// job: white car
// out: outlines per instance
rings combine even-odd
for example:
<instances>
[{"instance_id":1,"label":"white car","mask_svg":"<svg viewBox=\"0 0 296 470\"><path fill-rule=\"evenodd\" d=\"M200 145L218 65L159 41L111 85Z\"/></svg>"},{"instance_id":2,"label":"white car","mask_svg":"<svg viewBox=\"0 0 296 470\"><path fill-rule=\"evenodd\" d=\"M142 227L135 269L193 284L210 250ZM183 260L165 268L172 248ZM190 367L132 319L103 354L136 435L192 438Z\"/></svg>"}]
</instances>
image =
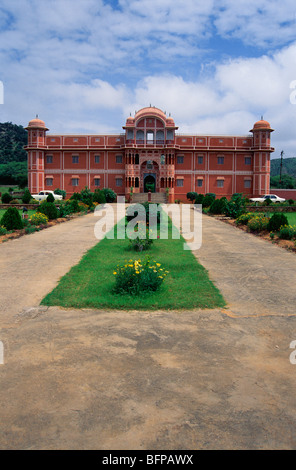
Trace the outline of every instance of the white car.
<instances>
[{"instance_id":1,"label":"white car","mask_svg":"<svg viewBox=\"0 0 296 470\"><path fill-rule=\"evenodd\" d=\"M250 201L253 202L263 202L269 199L272 201L270 202L285 202L285 199L273 194L269 194L258 198L250 198Z\"/></svg>"},{"instance_id":2,"label":"white car","mask_svg":"<svg viewBox=\"0 0 296 470\"><path fill-rule=\"evenodd\" d=\"M55 200L61 200L63 199L62 195L58 195L56 194L52 191L48 190L43 190L45 191L40 191L39 194L33 195L32 196L35 200L42 201L46 200L49 194L51 194L53 195Z\"/></svg>"}]
</instances>

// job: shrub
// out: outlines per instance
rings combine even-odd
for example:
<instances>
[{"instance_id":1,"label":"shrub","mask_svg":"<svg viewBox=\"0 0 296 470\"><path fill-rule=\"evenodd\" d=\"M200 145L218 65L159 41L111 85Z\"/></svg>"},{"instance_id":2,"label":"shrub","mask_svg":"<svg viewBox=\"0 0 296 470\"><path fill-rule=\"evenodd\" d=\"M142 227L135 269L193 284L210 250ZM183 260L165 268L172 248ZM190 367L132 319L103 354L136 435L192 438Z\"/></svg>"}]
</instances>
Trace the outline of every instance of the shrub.
<instances>
[{"instance_id":1,"label":"shrub","mask_svg":"<svg viewBox=\"0 0 296 470\"><path fill-rule=\"evenodd\" d=\"M102 204L106 203L106 199L105 194L102 190L98 189L96 189L93 196L93 202L98 202L96 203Z\"/></svg>"},{"instance_id":2,"label":"shrub","mask_svg":"<svg viewBox=\"0 0 296 470\"><path fill-rule=\"evenodd\" d=\"M12 200L13 198L11 194L7 192L8 193L4 193L1 198L3 204L9 204Z\"/></svg>"},{"instance_id":3,"label":"shrub","mask_svg":"<svg viewBox=\"0 0 296 470\"><path fill-rule=\"evenodd\" d=\"M31 215L30 221L32 225L46 225L48 222L48 218L44 213L40 212L37 212Z\"/></svg>"},{"instance_id":4,"label":"shrub","mask_svg":"<svg viewBox=\"0 0 296 470\"><path fill-rule=\"evenodd\" d=\"M111 203L116 202L117 196L115 192L112 189L108 188L103 188L102 191L104 192L105 198L107 203Z\"/></svg>"},{"instance_id":5,"label":"shrub","mask_svg":"<svg viewBox=\"0 0 296 470\"><path fill-rule=\"evenodd\" d=\"M62 190L58 188L54 190L54 193L58 195L62 195L63 199L67 198L66 197L66 191Z\"/></svg>"},{"instance_id":6,"label":"shrub","mask_svg":"<svg viewBox=\"0 0 296 470\"><path fill-rule=\"evenodd\" d=\"M29 190L30 189L26 189L24 192L22 199L23 204L29 204L29 203L31 199L31 194Z\"/></svg>"},{"instance_id":7,"label":"shrub","mask_svg":"<svg viewBox=\"0 0 296 470\"><path fill-rule=\"evenodd\" d=\"M288 199L288 201L289 205L293 205L294 204L294 200L292 199Z\"/></svg>"},{"instance_id":8,"label":"shrub","mask_svg":"<svg viewBox=\"0 0 296 470\"><path fill-rule=\"evenodd\" d=\"M202 204L205 207L210 207L212 203L215 199L215 195L212 193L208 193L204 196Z\"/></svg>"},{"instance_id":9,"label":"shrub","mask_svg":"<svg viewBox=\"0 0 296 470\"><path fill-rule=\"evenodd\" d=\"M10 202L10 204L13 204L11 205L16 204L21 204L21 200L17 199L12 199Z\"/></svg>"},{"instance_id":10,"label":"shrub","mask_svg":"<svg viewBox=\"0 0 296 470\"><path fill-rule=\"evenodd\" d=\"M280 227L286 225L288 225L288 220L285 214L281 213L274 213L270 219L268 225L267 229L270 231L279 231Z\"/></svg>"},{"instance_id":11,"label":"shrub","mask_svg":"<svg viewBox=\"0 0 296 470\"><path fill-rule=\"evenodd\" d=\"M205 196L203 194L199 194L195 200L195 204L203 204L203 201Z\"/></svg>"},{"instance_id":12,"label":"shrub","mask_svg":"<svg viewBox=\"0 0 296 470\"><path fill-rule=\"evenodd\" d=\"M287 225L283 225L285 226L280 227L279 236L280 239L289 240L291 240L296 239L296 226Z\"/></svg>"},{"instance_id":13,"label":"shrub","mask_svg":"<svg viewBox=\"0 0 296 470\"><path fill-rule=\"evenodd\" d=\"M153 232L147 228L145 223L139 224L139 228L135 230L138 234L138 236L134 239L130 238L129 240L130 244L130 248L134 250L139 252L147 250L152 246L153 240L150 236L150 232Z\"/></svg>"},{"instance_id":14,"label":"shrub","mask_svg":"<svg viewBox=\"0 0 296 470\"><path fill-rule=\"evenodd\" d=\"M254 218L255 214L253 213L245 213L241 215L235 220L236 225L247 225L248 221L253 218ZM262 215L258 213L255 215L259 216Z\"/></svg>"},{"instance_id":15,"label":"shrub","mask_svg":"<svg viewBox=\"0 0 296 470\"><path fill-rule=\"evenodd\" d=\"M25 233L28 234L34 233L37 229L35 225L30 225L32 226L27 226L25 229Z\"/></svg>"},{"instance_id":16,"label":"shrub","mask_svg":"<svg viewBox=\"0 0 296 470\"><path fill-rule=\"evenodd\" d=\"M87 212L87 211L89 208L90 207L86 204L80 201L78 203L78 208L80 212Z\"/></svg>"},{"instance_id":17,"label":"shrub","mask_svg":"<svg viewBox=\"0 0 296 470\"><path fill-rule=\"evenodd\" d=\"M0 236L5 235L7 232L7 230L4 226L0 225Z\"/></svg>"},{"instance_id":18,"label":"shrub","mask_svg":"<svg viewBox=\"0 0 296 470\"><path fill-rule=\"evenodd\" d=\"M159 289L168 273L164 268L162 268L160 263L155 262L151 263L149 259L145 259L143 262L140 260L129 260L124 266L117 266L113 273L115 277L115 284L113 292L118 294L141 295L142 293L156 291Z\"/></svg>"},{"instance_id":19,"label":"shrub","mask_svg":"<svg viewBox=\"0 0 296 470\"><path fill-rule=\"evenodd\" d=\"M45 201L38 206L37 211L38 212L40 212L46 215L50 221L51 220L56 219L58 216L58 211L54 203Z\"/></svg>"},{"instance_id":20,"label":"shrub","mask_svg":"<svg viewBox=\"0 0 296 470\"><path fill-rule=\"evenodd\" d=\"M247 224L248 230L251 232L258 232L262 231L267 230L267 225L268 227L269 220L267 217L263 216L255 216L249 220Z\"/></svg>"},{"instance_id":21,"label":"shrub","mask_svg":"<svg viewBox=\"0 0 296 470\"><path fill-rule=\"evenodd\" d=\"M18 210L14 207L11 207L7 209L7 210L4 214L0 222L0 225L5 227L8 230L19 230L23 228L23 225L21 217Z\"/></svg>"},{"instance_id":22,"label":"shrub","mask_svg":"<svg viewBox=\"0 0 296 470\"><path fill-rule=\"evenodd\" d=\"M224 213L225 206L227 202L227 199L224 197L220 199L215 199L211 204L209 208L209 213L216 214L220 214Z\"/></svg>"},{"instance_id":23,"label":"shrub","mask_svg":"<svg viewBox=\"0 0 296 470\"><path fill-rule=\"evenodd\" d=\"M80 193L80 201L84 204L88 206L88 208L91 208L93 204L93 194L87 186L85 186L85 187Z\"/></svg>"},{"instance_id":24,"label":"shrub","mask_svg":"<svg viewBox=\"0 0 296 470\"><path fill-rule=\"evenodd\" d=\"M189 200L193 203L197 197L199 195L195 192L188 192L186 196L188 200Z\"/></svg>"},{"instance_id":25,"label":"shrub","mask_svg":"<svg viewBox=\"0 0 296 470\"><path fill-rule=\"evenodd\" d=\"M224 213L227 216L236 219L242 215L245 211L245 199L241 193L237 194L232 195L231 199L225 204Z\"/></svg>"},{"instance_id":26,"label":"shrub","mask_svg":"<svg viewBox=\"0 0 296 470\"><path fill-rule=\"evenodd\" d=\"M50 203L54 203L55 201L55 199L52 193L49 193L46 199L47 202Z\"/></svg>"},{"instance_id":27,"label":"shrub","mask_svg":"<svg viewBox=\"0 0 296 470\"><path fill-rule=\"evenodd\" d=\"M65 203L63 203L59 205L59 209L58 216L62 218L67 216L73 213L74 211L72 206L74 205L72 204L74 201L68 202L68 201ZM78 203L79 202L75 201L77 204L77 208L78 207Z\"/></svg>"}]
</instances>

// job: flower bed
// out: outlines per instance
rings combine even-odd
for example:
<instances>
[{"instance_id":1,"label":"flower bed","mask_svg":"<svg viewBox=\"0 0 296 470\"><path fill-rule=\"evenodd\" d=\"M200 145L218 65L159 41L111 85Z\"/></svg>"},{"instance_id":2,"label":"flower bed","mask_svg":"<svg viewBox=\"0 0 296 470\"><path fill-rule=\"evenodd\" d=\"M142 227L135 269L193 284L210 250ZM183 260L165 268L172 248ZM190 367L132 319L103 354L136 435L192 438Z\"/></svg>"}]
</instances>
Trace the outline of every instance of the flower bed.
<instances>
[{"instance_id":1,"label":"flower bed","mask_svg":"<svg viewBox=\"0 0 296 470\"><path fill-rule=\"evenodd\" d=\"M253 235L261 238L267 241L285 249L291 252L296 253L296 239L293 237L296 237L296 226L288 225L281 226L277 232L267 230L267 220L269 219L262 214L246 213L241 216L240 221L228 217L216 215L214 217L245 232L251 233ZM261 223L261 229L259 228ZM261 217L261 221L259 220Z\"/></svg>"}]
</instances>

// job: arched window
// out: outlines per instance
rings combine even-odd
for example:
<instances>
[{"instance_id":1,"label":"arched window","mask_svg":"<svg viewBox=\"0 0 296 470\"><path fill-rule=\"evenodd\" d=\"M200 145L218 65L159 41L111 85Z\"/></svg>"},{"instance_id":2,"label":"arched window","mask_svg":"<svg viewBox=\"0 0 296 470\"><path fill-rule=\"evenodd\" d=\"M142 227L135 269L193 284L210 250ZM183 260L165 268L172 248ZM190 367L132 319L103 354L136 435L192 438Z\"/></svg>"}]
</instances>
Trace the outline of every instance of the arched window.
<instances>
[{"instance_id":1,"label":"arched window","mask_svg":"<svg viewBox=\"0 0 296 470\"><path fill-rule=\"evenodd\" d=\"M136 136L136 140L139 141L144 141L144 131L141 130L137 130Z\"/></svg>"}]
</instances>

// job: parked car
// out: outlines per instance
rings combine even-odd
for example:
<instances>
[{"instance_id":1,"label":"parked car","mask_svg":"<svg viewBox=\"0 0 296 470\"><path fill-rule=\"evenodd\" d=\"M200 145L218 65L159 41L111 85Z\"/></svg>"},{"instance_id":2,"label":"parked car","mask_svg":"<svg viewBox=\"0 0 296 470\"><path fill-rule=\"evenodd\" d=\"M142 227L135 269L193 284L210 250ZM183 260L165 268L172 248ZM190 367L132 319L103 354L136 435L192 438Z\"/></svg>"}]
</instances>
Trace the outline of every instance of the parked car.
<instances>
[{"instance_id":1,"label":"parked car","mask_svg":"<svg viewBox=\"0 0 296 470\"><path fill-rule=\"evenodd\" d=\"M42 201L46 200L49 194L51 194L53 195L55 200L61 200L63 199L62 195L58 195L56 194L52 191L48 190L43 190L45 191L40 191L39 194L36 194L32 195L32 198L36 199L34 200Z\"/></svg>"},{"instance_id":2,"label":"parked car","mask_svg":"<svg viewBox=\"0 0 296 470\"><path fill-rule=\"evenodd\" d=\"M285 200L284 198L280 198L279 196L271 194L270 194L257 198L250 198L250 201L253 202L263 202L269 199L272 201L270 202L285 202Z\"/></svg>"}]
</instances>

